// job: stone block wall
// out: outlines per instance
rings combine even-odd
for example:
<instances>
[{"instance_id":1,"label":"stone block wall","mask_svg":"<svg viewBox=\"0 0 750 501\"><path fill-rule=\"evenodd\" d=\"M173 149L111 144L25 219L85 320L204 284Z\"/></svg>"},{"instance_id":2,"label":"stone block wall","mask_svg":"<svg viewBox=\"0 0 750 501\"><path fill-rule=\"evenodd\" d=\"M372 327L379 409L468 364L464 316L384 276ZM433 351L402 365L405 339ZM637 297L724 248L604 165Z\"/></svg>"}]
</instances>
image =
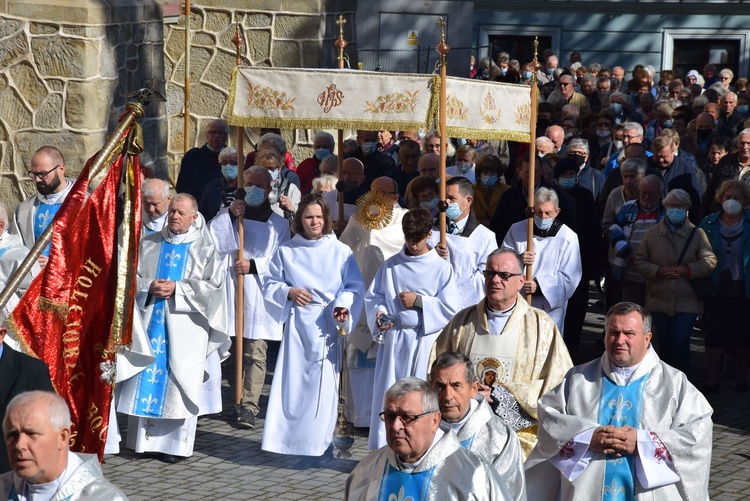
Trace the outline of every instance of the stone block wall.
<instances>
[{"instance_id":1,"label":"stone block wall","mask_svg":"<svg viewBox=\"0 0 750 501\"><path fill-rule=\"evenodd\" d=\"M206 0L192 2L190 20L192 42L190 54L191 85L189 134L191 146L201 146L205 141L205 130L209 122L217 117L226 118L231 71L236 64L235 47L231 40L239 23L245 40L242 55L248 65L276 67L312 67L337 68L335 40L338 36L337 20L339 13L345 17L344 36L350 43L346 50L356 68L356 47L354 19L357 4L356 0L257 0L250 2L243 0ZM167 93L168 137L168 156L170 175L174 176L183 155L184 141L184 81L185 61L184 38L184 15L178 24L165 24L164 61ZM312 130L285 130L281 133L298 162L312 155ZM254 145L258 137L258 130L246 129L245 152ZM236 144L236 131L230 133L230 144Z\"/></svg>"},{"instance_id":2,"label":"stone block wall","mask_svg":"<svg viewBox=\"0 0 750 501\"><path fill-rule=\"evenodd\" d=\"M34 185L26 175L33 152L43 145L52 145L63 151L69 175L76 176L87 160L103 146L128 100L125 95L145 86L152 79L163 80L163 24L160 0L58 0L51 2L36 0L8 0L0 3L0 198L11 212L18 201L35 192ZM166 177L166 138L165 103L153 103L146 107L146 116L142 121L147 151L156 162L155 169Z\"/></svg>"}]
</instances>

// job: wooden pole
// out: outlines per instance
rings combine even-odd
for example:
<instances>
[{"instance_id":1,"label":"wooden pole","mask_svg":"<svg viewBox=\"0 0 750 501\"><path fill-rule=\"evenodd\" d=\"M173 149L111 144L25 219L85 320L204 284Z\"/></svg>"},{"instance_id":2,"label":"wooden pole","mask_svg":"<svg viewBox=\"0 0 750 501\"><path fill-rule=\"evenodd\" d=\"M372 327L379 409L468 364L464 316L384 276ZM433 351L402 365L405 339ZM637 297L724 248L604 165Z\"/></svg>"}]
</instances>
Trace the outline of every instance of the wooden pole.
<instances>
[{"instance_id":1,"label":"wooden pole","mask_svg":"<svg viewBox=\"0 0 750 501\"><path fill-rule=\"evenodd\" d=\"M344 69L344 65L345 57L344 50L348 43L343 36L343 25L347 22L346 21L341 14L336 22L339 28L339 35L335 43L338 50L337 63L338 61L338 69ZM344 131L339 128L337 137L338 143L338 178L341 178L343 171L344 149L343 150L344 135ZM337 221L344 220L344 194L338 191L337 200L338 216Z\"/></svg>"},{"instance_id":2,"label":"wooden pole","mask_svg":"<svg viewBox=\"0 0 750 501\"><path fill-rule=\"evenodd\" d=\"M534 52L530 103L530 138L529 159L530 163L529 170L529 179L527 219L527 250L534 251L533 233L534 227L533 206L534 208L535 166L537 161L536 146L535 147L538 98L537 71L540 66L537 59L538 47L538 38L535 37L534 46ZM532 281L533 265L526 266L526 281ZM531 295L527 293L526 300L531 303Z\"/></svg>"},{"instance_id":3,"label":"wooden pole","mask_svg":"<svg viewBox=\"0 0 750 501\"><path fill-rule=\"evenodd\" d=\"M244 274L238 272L236 279L235 331L235 406L238 412L236 416L239 420L243 393L243 358L244 312ZM237 163L244 171L244 130L243 126L237 126ZM236 32L232 41L236 48L236 63L238 67L242 65L241 47L245 44L239 23L236 26ZM238 260L244 258L244 214L239 214L237 221L239 249L237 255ZM240 178L240 171L238 167L238 189Z\"/></svg>"},{"instance_id":4,"label":"wooden pole","mask_svg":"<svg viewBox=\"0 0 750 501\"><path fill-rule=\"evenodd\" d=\"M185 16L185 40L184 55L185 59L184 80L184 123L183 127L184 145L183 144L184 153L188 152L190 148L190 45L191 41L190 30L190 0L185 0L183 13Z\"/></svg>"},{"instance_id":5,"label":"wooden pole","mask_svg":"<svg viewBox=\"0 0 750 501\"><path fill-rule=\"evenodd\" d=\"M440 79L439 102L439 132L441 141L440 156L440 181L439 185L440 193L440 202L439 206L440 214L439 220L440 238L440 244L446 246L446 236L447 224L445 215L448 205L446 198L446 179L447 145L446 125L447 93L446 84L447 76L447 61L446 56L450 49L446 42L445 35L445 22L441 16L438 22L441 32L441 40L436 49L440 54Z\"/></svg>"}]
</instances>

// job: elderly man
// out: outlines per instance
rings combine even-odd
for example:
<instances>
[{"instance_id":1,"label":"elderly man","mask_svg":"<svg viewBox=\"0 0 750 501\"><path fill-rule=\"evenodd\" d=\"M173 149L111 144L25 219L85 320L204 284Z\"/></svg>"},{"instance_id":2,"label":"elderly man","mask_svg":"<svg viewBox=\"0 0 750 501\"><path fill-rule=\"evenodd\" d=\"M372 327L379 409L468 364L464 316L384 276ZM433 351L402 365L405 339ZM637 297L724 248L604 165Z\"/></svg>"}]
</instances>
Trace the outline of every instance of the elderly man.
<instances>
[{"instance_id":1,"label":"elderly man","mask_svg":"<svg viewBox=\"0 0 750 501\"><path fill-rule=\"evenodd\" d=\"M545 136L549 138L553 145L552 151L550 153L562 155L566 154L565 153L565 144L564 146L565 133L564 129L560 126L556 125L552 125L547 128L545 132Z\"/></svg>"},{"instance_id":2,"label":"elderly man","mask_svg":"<svg viewBox=\"0 0 750 501\"><path fill-rule=\"evenodd\" d=\"M268 197L271 190L272 179L268 170L260 166L254 166L244 172L245 199L235 200L227 209L221 209L216 217L210 222L209 227L218 252L226 269L227 329L230 336L235 336L236 277L240 274L244 275L243 356L243 391L240 411L237 417L238 426L253 430L259 410L259 401L266 374L267 341L280 341L282 336L282 325L274 320L266 310L261 287L271 259L280 245L292 238L288 222L272 210ZM238 257L239 244L237 217L243 216L244 244L242 257ZM231 375L228 379L232 388L235 379ZM227 373L234 375L233 362Z\"/></svg>"},{"instance_id":3,"label":"elderly man","mask_svg":"<svg viewBox=\"0 0 750 501\"><path fill-rule=\"evenodd\" d=\"M550 100L560 107L567 104L574 104L578 106L581 116L591 111L588 99L582 94L575 91L575 86L576 84L574 76L570 74L564 74L559 77L557 92L554 98L551 96Z\"/></svg>"},{"instance_id":4,"label":"elderly man","mask_svg":"<svg viewBox=\"0 0 750 501\"><path fill-rule=\"evenodd\" d=\"M328 204L331 212L331 218L336 224L336 231L340 234L344 229L348 221L354 213L356 207L355 205L358 198L367 192L368 184L365 184L365 168L363 163L356 158L346 158L343 162L342 171L336 184L336 189L323 193L323 196ZM338 207L338 196L339 192L343 193L344 201L344 212L343 217L339 214Z\"/></svg>"},{"instance_id":5,"label":"elderly man","mask_svg":"<svg viewBox=\"0 0 750 501\"><path fill-rule=\"evenodd\" d=\"M622 139L623 145L623 153L630 144L638 144L643 142L644 132L642 125L636 122L627 122L622 125L623 133ZM610 156L603 172L605 178L609 177L612 172L618 168L620 162L624 156L619 150ZM652 153L647 151L646 155L651 157Z\"/></svg>"},{"instance_id":6,"label":"elderly man","mask_svg":"<svg viewBox=\"0 0 750 501\"><path fill-rule=\"evenodd\" d=\"M346 158L355 158L361 161L364 166L365 186L369 186L375 178L384 176L397 165L389 155L378 150L378 131L357 130L357 136L358 148L353 152L346 155Z\"/></svg>"},{"instance_id":7,"label":"elderly man","mask_svg":"<svg viewBox=\"0 0 750 501\"><path fill-rule=\"evenodd\" d=\"M426 134L422 141L423 153L434 153L439 157L442 145L442 141L438 131L432 130ZM454 165L455 161L455 155L456 151L451 141L447 141L446 156L446 165L449 166Z\"/></svg>"},{"instance_id":8,"label":"elderly man","mask_svg":"<svg viewBox=\"0 0 750 501\"><path fill-rule=\"evenodd\" d=\"M432 360L445 351L457 351L467 356L475 364L477 376L482 383L481 392L492 406L494 412L515 430L521 443L524 459L536 444L537 401L540 396L556 386L573 364L554 320L543 311L530 306L520 294L525 284L523 258L512 249L497 249L489 255L485 272L486 297L476 305L464 309L455 316L439 336L433 348Z\"/></svg>"},{"instance_id":9,"label":"elderly man","mask_svg":"<svg viewBox=\"0 0 750 501\"><path fill-rule=\"evenodd\" d=\"M463 446L494 467L503 479L515 500L525 500L525 482L520 445L513 429L495 415L483 396L478 394L479 386L473 364L465 355L455 352L443 352L434 362L431 369L431 384L438 394L442 422L449 426Z\"/></svg>"},{"instance_id":10,"label":"elderly man","mask_svg":"<svg viewBox=\"0 0 750 501\"><path fill-rule=\"evenodd\" d=\"M539 443L526 462L529 500L581 500L628 499L646 500L707 499L712 444L712 409L701 393L691 384L683 373L661 361L650 343L652 337L650 313L635 303L619 303L608 310L605 320L605 352L601 358L573 368L560 385L539 400Z\"/></svg>"},{"instance_id":11,"label":"elderly man","mask_svg":"<svg viewBox=\"0 0 750 501\"><path fill-rule=\"evenodd\" d=\"M357 464L346 482L345 499L349 501L364 500L451 499L514 500L497 471L461 445L449 428L441 426L437 393L425 382L416 378L408 378L395 383L386 393L384 411L379 415L386 425L387 445L371 453Z\"/></svg>"},{"instance_id":12,"label":"elderly man","mask_svg":"<svg viewBox=\"0 0 750 501\"><path fill-rule=\"evenodd\" d=\"M535 142L537 154L541 157L543 157L554 152L555 148L555 144L549 137L545 136L537 137Z\"/></svg>"},{"instance_id":13,"label":"elderly man","mask_svg":"<svg viewBox=\"0 0 750 501\"><path fill-rule=\"evenodd\" d=\"M719 162L715 168L710 180L709 185L703 197L703 214L707 215L721 208L714 198L716 193L723 182L730 179L739 179L747 183L750 181L750 128L746 128L738 134L737 145L738 151L725 155Z\"/></svg>"},{"instance_id":14,"label":"elderly man","mask_svg":"<svg viewBox=\"0 0 750 501\"><path fill-rule=\"evenodd\" d=\"M17 395L27 391L36 390L54 391L50 378L49 370L46 364L40 360L14 350L4 342L8 330L4 326L6 316L3 313L0 317L0 424L3 420L10 402ZM11 470L6 447L5 440L0 440L0 475Z\"/></svg>"},{"instance_id":15,"label":"elderly man","mask_svg":"<svg viewBox=\"0 0 750 501\"><path fill-rule=\"evenodd\" d=\"M520 221L512 225L502 243L502 247L511 249L522 255L525 266L532 266L533 273L532 279L524 284L524 293L532 295L532 306L542 309L552 317L563 336L565 319L568 303L582 278L582 268L580 247L576 233L556 218L560 214L558 194L552 189L541 187L535 191L534 213L533 249L528 249L527 231L528 227L527 221Z\"/></svg>"},{"instance_id":16,"label":"elderly man","mask_svg":"<svg viewBox=\"0 0 750 501\"><path fill-rule=\"evenodd\" d=\"M183 157L176 183L176 189L178 193L187 193L191 195L197 200L201 200L206 185L213 179L218 179L222 176L218 156L220 151L226 147L229 131L229 127L224 120L212 120L208 125L206 132L206 142L203 146L189 150Z\"/></svg>"},{"instance_id":17,"label":"elderly man","mask_svg":"<svg viewBox=\"0 0 750 501\"><path fill-rule=\"evenodd\" d=\"M680 149L691 154L695 157L697 165L702 169L708 162L708 156L710 141L716 127L716 122L712 116L708 113L702 112L695 118L695 131L684 136L680 144ZM705 191L707 178L710 177L710 172L700 172L696 171L699 177L699 182Z\"/></svg>"},{"instance_id":18,"label":"elderly man","mask_svg":"<svg viewBox=\"0 0 750 501\"><path fill-rule=\"evenodd\" d=\"M405 195L407 186L411 180L420 175L418 167L420 156L420 145L415 141L407 139L402 141L399 145L398 153L400 164L386 173L385 176L394 180L399 185L399 195L403 198Z\"/></svg>"},{"instance_id":19,"label":"elderly man","mask_svg":"<svg viewBox=\"0 0 750 501\"><path fill-rule=\"evenodd\" d=\"M368 221L352 218L341 235L340 241L351 248L363 278L366 288L368 288L383 262L402 250L405 241L402 226L402 220L407 211L398 205L398 196L397 185L394 180L388 177L374 179L370 187L372 192L378 192L392 202L393 206L391 219L388 223L372 229ZM376 359L379 345L373 341L372 334L367 324L367 314L363 311L357 324L347 338L347 362L349 382L347 386L347 404L350 418L356 427L370 427ZM400 152L404 152L403 143Z\"/></svg>"},{"instance_id":20,"label":"elderly man","mask_svg":"<svg viewBox=\"0 0 750 501\"><path fill-rule=\"evenodd\" d=\"M701 196L702 192L698 181L695 167L688 162L684 155L676 156L677 145L671 137L663 135L656 138L651 145L652 156L647 162L658 169L664 183L665 194L674 189L682 189L688 193L691 199L691 206L696 209L689 214L689 220L695 224L699 222L700 213L698 209L701 205Z\"/></svg>"},{"instance_id":21,"label":"elderly man","mask_svg":"<svg viewBox=\"0 0 750 501\"><path fill-rule=\"evenodd\" d=\"M66 402L58 395L50 391L32 391L19 394L12 399L3 422L4 437L13 471L0 475L0 499L15 500L50 499L58 500L81 499L96 501L128 501L126 495L104 478L96 455L72 453L69 448L71 431L70 426L70 413Z\"/></svg>"},{"instance_id":22,"label":"elderly man","mask_svg":"<svg viewBox=\"0 0 750 501\"><path fill-rule=\"evenodd\" d=\"M219 154L219 162L221 166L222 178L211 180L207 185L202 197L199 202L199 210L204 217L206 221L212 220L219 210L229 206L235 199L235 194L238 184L238 166L243 164L237 158L238 153L236 148L232 147L226 147Z\"/></svg>"},{"instance_id":23,"label":"elderly man","mask_svg":"<svg viewBox=\"0 0 750 501\"><path fill-rule=\"evenodd\" d=\"M193 197L186 193L173 196L169 206L168 225L160 232L144 237L140 242L136 298L144 332L134 331L133 349L125 352L118 362L118 376L122 376L117 409L130 416L128 422L127 446L138 452L162 452L164 461L175 462L192 454L198 413L204 405L203 385L205 372L214 381L220 369L208 362L209 356L221 348L221 356L226 357L225 349L229 342L226 326L226 294L224 290L225 269ZM137 348L143 350L147 356L139 354Z\"/></svg>"},{"instance_id":24,"label":"elderly man","mask_svg":"<svg viewBox=\"0 0 750 501\"><path fill-rule=\"evenodd\" d=\"M313 141L313 146L314 152L313 156L302 161L297 168L297 173L300 183L300 189L303 195L310 192L312 188L312 180L318 177L322 174L320 168L321 162L327 157L333 153L335 148L335 141L332 135L324 131L320 131L315 134Z\"/></svg>"},{"instance_id":25,"label":"elderly man","mask_svg":"<svg viewBox=\"0 0 750 501\"><path fill-rule=\"evenodd\" d=\"M73 179L65 179L65 162L61 152L53 146L43 146L34 153L31 160L31 166L28 172L29 177L35 182L37 193L20 203L15 210L14 224L11 233L19 235L24 246L31 248L47 227L53 220L57 212L73 186ZM39 266L46 266L50 250L49 243L38 260Z\"/></svg>"},{"instance_id":26,"label":"elderly man","mask_svg":"<svg viewBox=\"0 0 750 501\"><path fill-rule=\"evenodd\" d=\"M440 155L436 153L425 153L419 158L418 165L419 175L424 176L428 176L438 181L440 174Z\"/></svg>"},{"instance_id":27,"label":"elderly man","mask_svg":"<svg viewBox=\"0 0 750 501\"><path fill-rule=\"evenodd\" d=\"M155 178L150 178L143 181L141 188L142 204L142 223L141 238L151 234L158 233L166 226L169 204L172 198L170 187L166 181Z\"/></svg>"},{"instance_id":28,"label":"elderly man","mask_svg":"<svg viewBox=\"0 0 750 501\"><path fill-rule=\"evenodd\" d=\"M736 111L737 103L737 94L734 92L726 92L720 97L719 102L721 110L718 122L729 129L732 134L738 134L744 127L744 123L747 118L747 114Z\"/></svg>"},{"instance_id":29,"label":"elderly man","mask_svg":"<svg viewBox=\"0 0 750 501\"><path fill-rule=\"evenodd\" d=\"M553 81L553 76L554 72L558 67L559 63L557 55L551 55L547 57L544 65L537 71L537 82L540 87L548 83Z\"/></svg>"},{"instance_id":30,"label":"elderly man","mask_svg":"<svg viewBox=\"0 0 750 501\"><path fill-rule=\"evenodd\" d=\"M446 200L449 205L445 213L447 224L446 246L440 244L440 234L436 224L429 241L436 249L437 253L451 264L461 300L460 309L477 303L483 298L485 285L483 273L486 265L487 255L498 247L495 236L489 229L478 222L471 207L474 199L474 185L465 177L457 176L446 181Z\"/></svg>"},{"instance_id":31,"label":"elderly man","mask_svg":"<svg viewBox=\"0 0 750 501\"><path fill-rule=\"evenodd\" d=\"M627 83L625 79L625 73L626 73L624 68L620 66L616 66L612 68L612 78L618 80L619 84L619 88L614 90L622 92L626 92L627 88Z\"/></svg>"}]
</instances>

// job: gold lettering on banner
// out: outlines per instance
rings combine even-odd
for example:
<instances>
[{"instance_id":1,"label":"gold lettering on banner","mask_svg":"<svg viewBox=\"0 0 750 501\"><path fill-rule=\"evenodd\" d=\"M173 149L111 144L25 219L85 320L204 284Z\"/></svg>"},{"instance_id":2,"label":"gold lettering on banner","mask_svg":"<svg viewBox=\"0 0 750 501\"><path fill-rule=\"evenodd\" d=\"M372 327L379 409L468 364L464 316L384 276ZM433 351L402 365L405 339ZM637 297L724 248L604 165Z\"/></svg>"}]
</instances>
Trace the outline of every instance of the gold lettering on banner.
<instances>
[{"instance_id":1,"label":"gold lettering on banner","mask_svg":"<svg viewBox=\"0 0 750 501\"><path fill-rule=\"evenodd\" d=\"M89 292L84 292L80 289L90 289L94 286L95 280L101 273L102 268L93 262L91 258L88 258L81 267L81 272L75 282L74 288L72 292L66 321L65 330L62 336L63 348L63 360L71 382L84 375L80 373L74 375L70 374L76 367L80 353L80 341L82 325L81 320L83 316L85 304L81 306L80 302L88 300Z\"/></svg>"},{"instance_id":2,"label":"gold lettering on banner","mask_svg":"<svg viewBox=\"0 0 750 501\"><path fill-rule=\"evenodd\" d=\"M344 96L343 92L337 89L336 84L332 84L318 96L317 101L323 109L324 113L328 113L333 108L342 104Z\"/></svg>"}]
</instances>

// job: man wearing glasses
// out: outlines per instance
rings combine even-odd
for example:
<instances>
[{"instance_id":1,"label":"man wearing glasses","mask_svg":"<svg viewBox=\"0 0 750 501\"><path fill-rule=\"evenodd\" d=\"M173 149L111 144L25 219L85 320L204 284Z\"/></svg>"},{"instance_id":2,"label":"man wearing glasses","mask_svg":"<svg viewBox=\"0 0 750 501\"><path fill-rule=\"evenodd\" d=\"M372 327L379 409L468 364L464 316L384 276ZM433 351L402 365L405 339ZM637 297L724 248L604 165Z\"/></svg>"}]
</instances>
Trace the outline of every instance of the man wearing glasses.
<instances>
[{"instance_id":1,"label":"man wearing glasses","mask_svg":"<svg viewBox=\"0 0 750 501\"><path fill-rule=\"evenodd\" d=\"M426 382L416 378L405 378L396 383L386 392L384 410L380 415L386 426L387 445L365 457L354 469L346 482L345 500L394 499L454 499L513 500L497 471L467 449L463 447L448 425L442 425L437 393Z\"/></svg>"},{"instance_id":2,"label":"man wearing glasses","mask_svg":"<svg viewBox=\"0 0 750 501\"><path fill-rule=\"evenodd\" d=\"M521 443L524 459L536 445L537 401L542 395L556 386L573 364L554 320L542 310L531 307L520 294L525 283L523 258L512 249L500 248L489 254L484 274L486 297L477 304L460 311L444 329L434 345L430 364L444 351L455 351L466 355L474 364L478 374L489 366L498 371L497 386L480 385L480 392L498 415L515 430Z\"/></svg>"},{"instance_id":3,"label":"man wearing glasses","mask_svg":"<svg viewBox=\"0 0 750 501\"><path fill-rule=\"evenodd\" d=\"M17 206L11 233L20 235L25 247L31 248L47 227L51 223L60 207L73 185L73 181L65 178L65 163L62 153L56 148L52 146L43 146L34 153L31 160L31 165L26 174L34 181L37 189L37 194L31 196ZM50 247L48 243L38 261L40 266L45 266L48 260Z\"/></svg>"}]
</instances>

